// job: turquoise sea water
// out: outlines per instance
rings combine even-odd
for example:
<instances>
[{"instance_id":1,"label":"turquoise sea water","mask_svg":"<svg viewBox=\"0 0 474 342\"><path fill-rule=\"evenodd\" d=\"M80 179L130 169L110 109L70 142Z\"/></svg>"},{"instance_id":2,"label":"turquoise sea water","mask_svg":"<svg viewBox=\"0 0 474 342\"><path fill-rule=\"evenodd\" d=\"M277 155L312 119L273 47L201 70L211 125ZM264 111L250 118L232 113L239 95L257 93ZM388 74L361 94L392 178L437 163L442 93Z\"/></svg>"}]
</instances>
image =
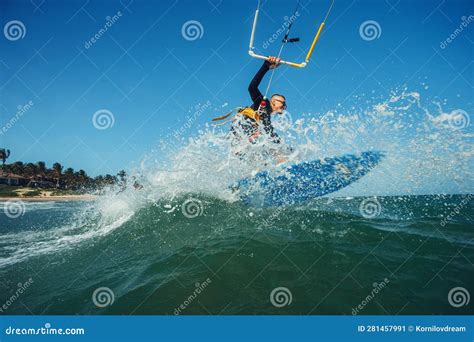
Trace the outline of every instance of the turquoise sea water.
<instances>
[{"instance_id":1,"label":"turquoise sea water","mask_svg":"<svg viewBox=\"0 0 474 342\"><path fill-rule=\"evenodd\" d=\"M310 113L302 118L292 118L291 113L276 117L273 123L287 149L288 165L369 151L384 151L385 157L370 172L347 187L311 202L278 208L255 208L238 201L230 186L265 169L278 176L281 171L272 156L272 145L265 141L235 146L229 138L228 128L206 126L190 139L175 134L147 155L129 172L127 186L121 189L108 189L93 202L4 203L0 207L0 314L347 314L473 314L471 296L474 292L474 232L473 187L472 130L467 113L460 109L444 110L439 102L423 98L419 92L402 89L385 98L368 99L366 110L342 107L325 113ZM467 194L418 196L448 193Z\"/></svg>"},{"instance_id":2,"label":"turquoise sea water","mask_svg":"<svg viewBox=\"0 0 474 342\"><path fill-rule=\"evenodd\" d=\"M433 196L322 198L303 206L280 208L257 209L196 194L190 194L170 201L159 200L136 210L106 217L95 202L59 202L23 203L19 212L12 209L12 203L2 203L0 214L0 294L1 314L315 314L474 314L472 303L466 304L467 297L474 292L474 279L472 275L474 256L473 204L471 195Z\"/></svg>"}]
</instances>

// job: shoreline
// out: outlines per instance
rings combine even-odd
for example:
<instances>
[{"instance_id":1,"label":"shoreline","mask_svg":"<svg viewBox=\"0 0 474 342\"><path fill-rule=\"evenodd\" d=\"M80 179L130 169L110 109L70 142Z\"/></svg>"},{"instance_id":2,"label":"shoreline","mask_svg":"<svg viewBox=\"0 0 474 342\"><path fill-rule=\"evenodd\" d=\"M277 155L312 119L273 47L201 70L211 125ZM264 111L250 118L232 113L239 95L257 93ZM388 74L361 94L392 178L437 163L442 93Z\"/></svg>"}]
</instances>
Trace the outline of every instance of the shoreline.
<instances>
[{"instance_id":1,"label":"shoreline","mask_svg":"<svg viewBox=\"0 0 474 342\"><path fill-rule=\"evenodd\" d=\"M31 202L36 202L59 201L90 201L95 200L98 196L90 195L59 195L57 196L39 196L23 197L17 196L19 197L0 197L0 202L14 201Z\"/></svg>"}]
</instances>

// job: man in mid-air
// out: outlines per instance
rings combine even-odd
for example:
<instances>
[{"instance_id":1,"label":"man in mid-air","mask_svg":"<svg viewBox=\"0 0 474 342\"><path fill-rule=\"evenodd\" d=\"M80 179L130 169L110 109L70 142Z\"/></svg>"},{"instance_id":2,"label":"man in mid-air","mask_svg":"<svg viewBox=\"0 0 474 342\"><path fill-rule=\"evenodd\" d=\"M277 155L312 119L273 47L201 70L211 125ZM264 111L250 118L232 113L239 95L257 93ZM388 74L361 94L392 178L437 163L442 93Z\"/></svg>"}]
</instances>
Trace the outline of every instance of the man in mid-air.
<instances>
[{"instance_id":1,"label":"man in mid-air","mask_svg":"<svg viewBox=\"0 0 474 342\"><path fill-rule=\"evenodd\" d=\"M265 99L263 95L258 88L263 78L268 71L279 66L280 59L270 56L263 64L253 78L248 88L252 101L252 105L239 111L238 116L238 120L235 120L231 129L238 140L242 139L243 133L252 144L265 134L269 137L270 141L277 144L281 142L279 137L274 131L271 121L271 115L280 114L286 109L286 100L284 96L279 94L273 94L270 99Z\"/></svg>"}]
</instances>

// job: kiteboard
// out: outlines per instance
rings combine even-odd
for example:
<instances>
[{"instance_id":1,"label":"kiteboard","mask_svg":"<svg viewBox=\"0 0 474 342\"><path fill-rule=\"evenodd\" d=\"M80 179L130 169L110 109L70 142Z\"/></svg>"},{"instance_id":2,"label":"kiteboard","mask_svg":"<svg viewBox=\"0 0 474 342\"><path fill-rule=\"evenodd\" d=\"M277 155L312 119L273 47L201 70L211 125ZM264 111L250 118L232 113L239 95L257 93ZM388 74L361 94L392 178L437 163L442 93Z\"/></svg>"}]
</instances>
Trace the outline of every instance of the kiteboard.
<instances>
[{"instance_id":1,"label":"kiteboard","mask_svg":"<svg viewBox=\"0 0 474 342\"><path fill-rule=\"evenodd\" d=\"M369 151L358 154L349 154L339 157L308 161L285 167L278 171L262 171L251 177L241 180L231 188L238 192L239 198L245 203L253 206L268 207L282 206L303 203L315 198L337 191L353 183L365 175L379 163L383 157L383 152Z\"/></svg>"}]
</instances>

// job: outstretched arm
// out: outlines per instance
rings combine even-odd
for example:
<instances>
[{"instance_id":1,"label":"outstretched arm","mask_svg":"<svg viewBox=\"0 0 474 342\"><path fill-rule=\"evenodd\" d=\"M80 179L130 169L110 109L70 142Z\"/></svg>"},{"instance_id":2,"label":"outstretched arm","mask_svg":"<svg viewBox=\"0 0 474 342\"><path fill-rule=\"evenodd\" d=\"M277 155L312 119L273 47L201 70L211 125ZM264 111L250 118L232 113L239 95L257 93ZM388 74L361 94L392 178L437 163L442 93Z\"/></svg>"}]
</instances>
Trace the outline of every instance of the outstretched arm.
<instances>
[{"instance_id":1,"label":"outstretched arm","mask_svg":"<svg viewBox=\"0 0 474 342\"><path fill-rule=\"evenodd\" d=\"M267 61L265 61L262 66L255 75L249 85L248 90L253 103L259 102L263 99L263 95L262 94L258 88L263 78L267 72L270 68L270 63Z\"/></svg>"},{"instance_id":2,"label":"outstretched arm","mask_svg":"<svg viewBox=\"0 0 474 342\"><path fill-rule=\"evenodd\" d=\"M263 64L250 83L248 89L253 103L260 102L263 98L262 94L258 88L263 78L270 68L271 69L275 68L279 65L280 59L270 56Z\"/></svg>"}]
</instances>

